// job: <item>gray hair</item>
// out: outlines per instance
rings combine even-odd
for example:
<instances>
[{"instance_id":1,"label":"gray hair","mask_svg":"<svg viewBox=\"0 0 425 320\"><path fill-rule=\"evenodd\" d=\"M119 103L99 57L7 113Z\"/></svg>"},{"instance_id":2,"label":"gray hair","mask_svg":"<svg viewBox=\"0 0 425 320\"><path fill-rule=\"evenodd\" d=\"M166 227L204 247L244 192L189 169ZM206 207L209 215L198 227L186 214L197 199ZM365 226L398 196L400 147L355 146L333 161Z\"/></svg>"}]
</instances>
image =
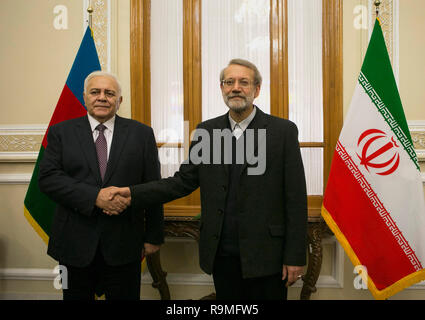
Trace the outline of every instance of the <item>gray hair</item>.
<instances>
[{"instance_id":1,"label":"gray hair","mask_svg":"<svg viewBox=\"0 0 425 320\"><path fill-rule=\"evenodd\" d=\"M262 77L256 66L252 63L246 60L242 59L232 59L228 64L228 66L221 71L220 76L220 81L221 83L224 79L224 73L227 68L231 65L240 65L248 68L254 71L254 84L257 85L261 85L262 83Z\"/></svg>"},{"instance_id":2,"label":"gray hair","mask_svg":"<svg viewBox=\"0 0 425 320\"><path fill-rule=\"evenodd\" d=\"M102 71L94 71L87 76L84 82L84 93L86 93L87 89L88 83L92 78L101 76L106 77L108 77L112 79L116 82L118 90L117 94L119 99L120 96L121 98L121 86L119 81L117 77L113 74L108 72Z\"/></svg>"}]
</instances>

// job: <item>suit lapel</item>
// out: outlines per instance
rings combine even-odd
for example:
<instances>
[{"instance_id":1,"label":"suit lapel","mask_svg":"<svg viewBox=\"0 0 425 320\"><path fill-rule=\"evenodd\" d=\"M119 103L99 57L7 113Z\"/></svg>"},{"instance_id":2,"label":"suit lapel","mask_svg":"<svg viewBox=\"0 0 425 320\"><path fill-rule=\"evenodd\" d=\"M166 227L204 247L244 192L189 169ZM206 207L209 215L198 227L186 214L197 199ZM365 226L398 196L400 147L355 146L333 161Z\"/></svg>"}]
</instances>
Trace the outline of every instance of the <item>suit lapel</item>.
<instances>
[{"instance_id":1,"label":"suit lapel","mask_svg":"<svg viewBox=\"0 0 425 320\"><path fill-rule=\"evenodd\" d=\"M107 168L105 174L103 184L106 184L111 177L114 170L116 166L119 162L120 155L122 154L122 150L125 144L128 133L128 125L123 119L116 115L116 119L115 120L113 137L110 150Z\"/></svg>"},{"instance_id":2,"label":"suit lapel","mask_svg":"<svg viewBox=\"0 0 425 320\"><path fill-rule=\"evenodd\" d=\"M93 174L97 182L100 186L102 183L98 163L96 150L93 138L93 134L87 116L80 118L82 120L77 123L76 128L76 135L79 140L81 145L82 151Z\"/></svg>"},{"instance_id":3,"label":"suit lapel","mask_svg":"<svg viewBox=\"0 0 425 320\"><path fill-rule=\"evenodd\" d=\"M221 117L218 118L218 122L216 128L220 129L221 130L227 129L231 130L229 119L229 112L226 113L226 114ZM224 169L226 176L228 176L229 172L229 168L230 164L225 164L224 161L224 156L225 152L229 152L224 150L224 143L221 143L221 165ZM211 132L211 138L212 140L213 135Z\"/></svg>"},{"instance_id":4,"label":"suit lapel","mask_svg":"<svg viewBox=\"0 0 425 320\"><path fill-rule=\"evenodd\" d=\"M250 160L257 154L259 141L259 134L258 129L266 129L267 125L267 119L266 114L257 107L256 114L254 118L246 129L252 129L254 133L253 138L254 141L251 140L245 141L245 152L246 156L244 162L241 172L241 175L251 161ZM248 143L253 143L254 145L253 149L248 153L246 147ZM247 135L245 131L244 138L247 139ZM265 143L265 141L260 141L260 143Z\"/></svg>"}]
</instances>

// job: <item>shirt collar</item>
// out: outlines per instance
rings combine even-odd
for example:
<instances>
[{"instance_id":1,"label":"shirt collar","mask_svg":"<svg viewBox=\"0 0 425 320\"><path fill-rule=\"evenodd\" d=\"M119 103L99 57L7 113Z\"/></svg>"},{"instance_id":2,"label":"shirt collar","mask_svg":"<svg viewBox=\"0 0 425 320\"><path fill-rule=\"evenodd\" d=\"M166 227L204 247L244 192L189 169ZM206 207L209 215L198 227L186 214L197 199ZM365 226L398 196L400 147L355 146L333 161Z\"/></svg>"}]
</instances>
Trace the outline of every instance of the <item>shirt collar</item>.
<instances>
[{"instance_id":1,"label":"shirt collar","mask_svg":"<svg viewBox=\"0 0 425 320\"><path fill-rule=\"evenodd\" d=\"M93 133L95 129L96 131L96 127L101 123L89 114L87 114L91 129ZM106 128L112 131L114 130L114 126L116 117L115 114L112 118L103 123L103 126L104 124Z\"/></svg>"},{"instance_id":2,"label":"shirt collar","mask_svg":"<svg viewBox=\"0 0 425 320\"><path fill-rule=\"evenodd\" d=\"M246 128L247 128L255 116L256 112L256 107L255 104L253 110L249 116L240 122L238 123L231 117L230 113L229 111L229 115L228 115L231 128L231 129L233 132L236 125L237 123L244 132Z\"/></svg>"}]
</instances>

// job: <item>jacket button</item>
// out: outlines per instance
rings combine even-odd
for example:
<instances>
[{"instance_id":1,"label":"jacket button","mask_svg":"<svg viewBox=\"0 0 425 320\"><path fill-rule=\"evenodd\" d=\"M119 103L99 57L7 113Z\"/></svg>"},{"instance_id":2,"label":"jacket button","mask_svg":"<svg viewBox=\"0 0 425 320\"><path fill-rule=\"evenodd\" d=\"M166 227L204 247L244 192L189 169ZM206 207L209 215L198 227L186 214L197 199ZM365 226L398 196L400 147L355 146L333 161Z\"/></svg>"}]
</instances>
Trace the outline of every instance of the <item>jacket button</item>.
<instances>
[{"instance_id":1,"label":"jacket button","mask_svg":"<svg viewBox=\"0 0 425 320\"><path fill-rule=\"evenodd\" d=\"M221 215L223 214L223 210L222 209L218 209L218 214Z\"/></svg>"}]
</instances>

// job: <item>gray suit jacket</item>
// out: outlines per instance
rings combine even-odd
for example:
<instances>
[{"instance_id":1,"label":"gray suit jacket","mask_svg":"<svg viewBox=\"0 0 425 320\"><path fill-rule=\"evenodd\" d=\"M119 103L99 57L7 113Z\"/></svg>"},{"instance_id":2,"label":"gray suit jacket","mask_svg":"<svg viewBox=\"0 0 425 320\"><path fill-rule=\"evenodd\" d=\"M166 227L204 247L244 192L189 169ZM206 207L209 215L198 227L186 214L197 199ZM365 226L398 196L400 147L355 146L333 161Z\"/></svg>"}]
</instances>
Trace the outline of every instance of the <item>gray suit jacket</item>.
<instances>
[{"instance_id":1,"label":"gray suit jacket","mask_svg":"<svg viewBox=\"0 0 425 320\"><path fill-rule=\"evenodd\" d=\"M257 135L261 128L267 130L265 139L254 139L254 154L263 152L265 142L265 157L266 165L264 173L257 175L249 175L247 170L256 166L248 163L251 155L248 154L239 179L237 202L239 225L238 233L243 277L248 278L265 276L282 272L282 265L303 266L306 262L306 243L307 209L306 184L298 139L298 131L295 124L287 120L268 115L257 108L257 112L248 129L254 129ZM196 163L193 158L181 165L179 171L172 177L153 182L130 187L133 206L144 206L155 203L164 203L189 194L199 187L201 195L201 219L199 248L200 266L207 273L211 275L220 238L229 179L228 174L229 169L227 164ZM213 142L214 129L224 129L229 128L228 114L203 122L197 128L209 133L211 138L192 142L190 151L199 150L197 143L210 144L210 159L214 158Z\"/></svg>"}]
</instances>

